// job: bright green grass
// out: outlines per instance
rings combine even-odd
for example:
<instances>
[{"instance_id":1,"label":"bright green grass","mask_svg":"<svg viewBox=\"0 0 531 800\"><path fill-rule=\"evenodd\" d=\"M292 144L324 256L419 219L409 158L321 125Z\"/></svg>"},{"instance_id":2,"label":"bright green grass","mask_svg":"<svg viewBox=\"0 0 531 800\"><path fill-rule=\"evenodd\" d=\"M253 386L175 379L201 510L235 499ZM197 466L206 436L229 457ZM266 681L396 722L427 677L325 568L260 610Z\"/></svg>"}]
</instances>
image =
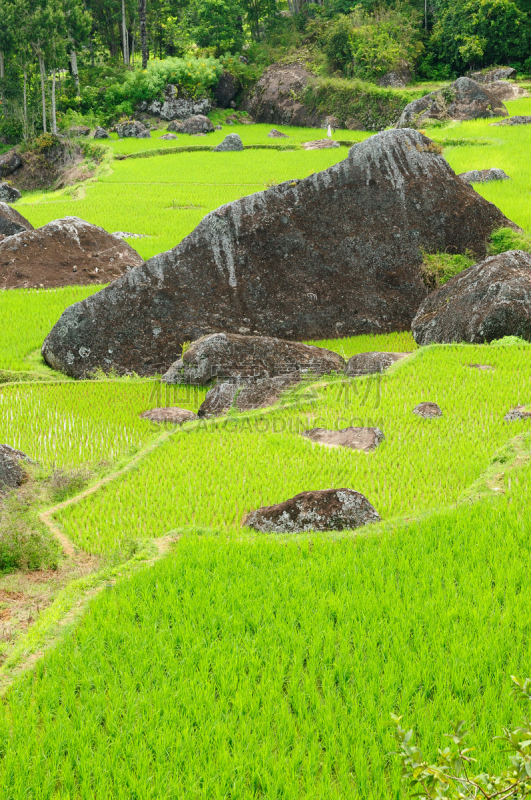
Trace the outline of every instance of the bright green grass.
<instances>
[{"instance_id":1,"label":"bright green grass","mask_svg":"<svg viewBox=\"0 0 531 800\"><path fill-rule=\"evenodd\" d=\"M265 189L267 183L277 183L293 178L302 178L327 168L347 156L347 147L322 151L298 151L252 150L236 153L213 153L209 152L181 153L142 159L113 162L113 172L86 186L83 199L74 200L63 192L35 196L15 206L37 227L62 216L74 215L101 226L110 232L119 231L146 234L149 238L128 241L145 258L172 248L191 232L209 211L243 196Z\"/></svg>"},{"instance_id":2,"label":"bright green grass","mask_svg":"<svg viewBox=\"0 0 531 800\"><path fill-rule=\"evenodd\" d=\"M239 533L243 515L254 508L279 502L305 490L350 487L364 493L384 519L416 513L455 502L466 487L476 479L494 453L504 442L529 427L525 421L506 423L503 415L514 405L530 402L531 346L498 347L454 345L429 347L380 380L376 378L332 383L320 391L314 403L301 401L298 407L196 424L187 432L177 431L168 443L143 461L139 468L93 496L59 513L56 518L70 538L87 551L102 552L118 548L123 537L136 538L161 536L166 530L193 525ZM338 428L350 425L378 425L387 438L373 454L313 445L298 434L302 430L315 427ZM411 412L420 401L437 401L445 415L437 420L423 420ZM491 364L495 371L480 371L468 367L470 363Z\"/></svg>"},{"instance_id":3,"label":"bright green grass","mask_svg":"<svg viewBox=\"0 0 531 800\"><path fill-rule=\"evenodd\" d=\"M83 464L95 464L101 461L110 463L131 454L161 432L161 426L139 418L140 413L154 407L167 404L158 384L152 381L141 380L117 381L85 381L61 383L37 383L0 386L0 441L23 451L44 467L71 467ZM206 390L195 390L182 397L194 411L202 401Z\"/></svg>"},{"instance_id":4,"label":"bright green grass","mask_svg":"<svg viewBox=\"0 0 531 800\"><path fill-rule=\"evenodd\" d=\"M292 542L256 538L245 541L185 536L163 562L99 594L78 627L8 692L0 711L0 794L7 800L176 800L321 800L330 798L375 800L403 798L388 720L391 711L406 714L406 724L414 725L430 759L455 720L463 719L476 724L472 739L479 770L507 764L507 755L492 738L503 725L516 726L522 711L510 695L510 674L529 676L530 602L530 470L514 475L506 497L438 514L415 524L374 535L332 541L323 535Z\"/></svg>"},{"instance_id":5,"label":"bright green grass","mask_svg":"<svg viewBox=\"0 0 531 800\"><path fill-rule=\"evenodd\" d=\"M313 340L308 343L338 352L340 354L347 359L356 354L367 352L409 352L417 349L417 345L410 331L404 332L397 332L389 334L371 334L348 337L340 339Z\"/></svg>"},{"instance_id":6,"label":"bright green grass","mask_svg":"<svg viewBox=\"0 0 531 800\"><path fill-rule=\"evenodd\" d=\"M43 341L66 307L84 299L99 290L100 286L77 286L47 290L29 289L0 291L0 370L28 370L44 366L39 354L34 355L36 350L40 351Z\"/></svg>"}]
</instances>

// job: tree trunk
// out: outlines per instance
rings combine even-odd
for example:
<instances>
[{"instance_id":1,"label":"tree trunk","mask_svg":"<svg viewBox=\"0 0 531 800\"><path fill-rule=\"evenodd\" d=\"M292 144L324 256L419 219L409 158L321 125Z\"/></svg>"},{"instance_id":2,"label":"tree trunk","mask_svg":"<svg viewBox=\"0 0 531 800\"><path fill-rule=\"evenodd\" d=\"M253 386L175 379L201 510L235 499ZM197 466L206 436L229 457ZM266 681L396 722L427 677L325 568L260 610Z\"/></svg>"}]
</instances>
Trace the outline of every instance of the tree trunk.
<instances>
[{"instance_id":1,"label":"tree trunk","mask_svg":"<svg viewBox=\"0 0 531 800\"><path fill-rule=\"evenodd\" d=\"M28 137L28 126L27 103L27 68L24 64L23 77L24 78L23 85L23 114L24 136L25 141Z\"/></svg>"},{"instance_id":2,"label":"tree trunk","mask_svg":"<svg viewBox=\"0 0 531 800\"><path fill-rule=\"evenodd\" d=\"M44 59L41 53L39 51L38 58L40 71L41 85L42 110L43 126L43 132L46 133L47 131L46 108L45 87L45 70Z\"/></svg>"},{"instance_id":3,"label":"tree trunk","mask_svg":"<svg viewBox=\"0 0 531 800\"><path fill-rule=\"evenodd\" d=\"M3 81L5 77L4 57L4 53L0 49L0 101L4 106L4 92Z\"/></svg>"},{"instance_id":4,"label":"tree trunk","mask_svg":"<svg viewBox=\"0 0 531 800\"><path fill-rule=\"evenodd\" d=\"M125 0L122 0L122 35L123 57L123 61L125 65L129 65L129 57L128 36L126 23L126 19Z\"/></svg>"},{"instance_id":5,"label":"tree trunk","mask_svg":"<svg viewBox=\"0 0 531 800\"><path fill-rule=\"evenodd\" d=\"M77 59L77 55L76 51L72 46L70 54L70 58L72 74L75 83L76 89L76 95L80 97L80 83L78 69Z\"/></svg>"},{"instance_id":6,"label":"tree trunk","mask_svg":"<svg viewBox=\"0 0 531 800\"><path fill-rule=\"evenodd\" d=\"M142 56L142 69L146 69L149 56L148 51L146 20L146 0L138 0L140 33Z\"/></svg>"},{"instance_id":7,"label":"tree trunk","mask_svg":"<svg viewBox=\"0 0 531 800\"><path fill-rule=\"evenodd\" d=\"M52 79L51 109L51 117L52 133L57 135L56 107L56 70L54 66L53 70Z\"/></svg>"}]
</instances>

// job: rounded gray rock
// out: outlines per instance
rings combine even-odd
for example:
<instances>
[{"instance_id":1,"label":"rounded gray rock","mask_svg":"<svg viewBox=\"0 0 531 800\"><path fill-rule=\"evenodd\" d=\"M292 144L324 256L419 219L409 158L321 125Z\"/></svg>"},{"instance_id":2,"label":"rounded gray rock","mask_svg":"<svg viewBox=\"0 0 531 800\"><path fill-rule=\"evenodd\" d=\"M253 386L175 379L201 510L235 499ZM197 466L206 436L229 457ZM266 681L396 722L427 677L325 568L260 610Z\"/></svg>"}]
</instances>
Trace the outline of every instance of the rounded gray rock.
<instances>
[{"instance_id":1,"label":"rounded gray rock","mask_svg":"<svg viewBox=\"0 0 531 800\"><path fill-rule=\"evenodd\" d=\"M221 143L214 148L214 152L235 151L243 151L244 147L241 138L238 134L228 134Z\"/></svg>"}]
</instances>

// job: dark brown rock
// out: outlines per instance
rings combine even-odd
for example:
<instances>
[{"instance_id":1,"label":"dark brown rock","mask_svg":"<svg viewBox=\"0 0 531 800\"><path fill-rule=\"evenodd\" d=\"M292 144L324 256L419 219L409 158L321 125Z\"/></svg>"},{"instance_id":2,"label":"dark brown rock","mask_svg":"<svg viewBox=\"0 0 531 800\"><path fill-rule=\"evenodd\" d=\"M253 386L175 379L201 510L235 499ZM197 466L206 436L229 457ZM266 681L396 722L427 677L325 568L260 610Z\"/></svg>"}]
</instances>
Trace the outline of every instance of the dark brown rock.
<instances>
[{"instance_id":1,"label":"dark brown rock","mask_svg":"<svg viewBox=\"0 0 531 800\"><path fill-rule=\"evenodd\" d=\"M5 203L12 203L21 198L21 194L20 191L6 182L0 182L0 202Z\"/></svg>"},{"instance_id":2,"label":"dark brown rock","mask_svg":"<svg viewBox=\"0 0 531 800\"><path fill-rule=\"evenodd\" d=\"M504 117L508 116L507 110L501 101L490 92L487 86L482 86L472 79L462 76L447 87L428 94L408 104L404 109L397 124L398 128L420 128L427 119L446 120L467 120L481 118Z\"/></svg>"},{"instance_id":3,"label":"dark brown rock","mask_svg":"<svg viewBox=\"0 0 531 800\"><path fill-rule=\"evenodd\" d=\"M28 464L33 463L26 454L11 447L5 444L0 444L0 492L16 488L26 481L27 477L27 472L24 468L24 462Z\"/></svg>"},{"instance_id":4,"label":"dark brown rock","mask_svg":"<svg viewBox=\"0 0 531 800\"><path fill-rule=\"evenodd\" d=\"M238 411L245 411L272 406L277 402L285 391L301 381L301 376L298 372L287 375L283 375L271 378L262 378L250 384L243 384L225 382L216 384L212 389L208 391L204 401L198 411L199 417L209 417L218 416L225 413L232 408Z\"/></svg>"},{"instance_id":5,"label":"dark brown rock","mask_svg":"<svg viewBox=\"0 0 531 800\"><path fill-rule=\"evenodd\" d=\"M345 370L346 374L353 377L376 373L380 373L391 366L395 362L404 358L411 353L406 352L402 353L384 352L368 352L366 353L356 354L349 359Z\"/></svg>"},{"instance_id":6,"label":"dark brown rock","mask_svg":"<svg viewBox=\"0 0 531 800\"><path fill-rule=\"evenodd\" d=\"M513 421L527 419L531 419L531 411L530 406L518 405L504 416L505 421Z\"/></svg>"},{"instance_id":7,"label":"dark brown rock","mask_svg":"<svg viewBox=\"0 0 531 800\"><path fill-rule=\"evenodd\" d=\"M229 71L223 71L217 86L214 91L214 96L217 106L224 109L229 108L232 102L235 98L239 90L240 86L239 82Z\"/></svg>"},{"instance_id":8,"label":"dark brown rock","mask_svg":"<svg viewBox=\"0 0 531 800\"><path fill-rule=\"evenodd\" d=\"M413 413L423 418L433 418L442 416L442 411L438 405L434 402L426 401L419 404L413 409Z\"/></svg>"},{"instance_id":9,"label":"dark brown rock","mask_svg":"<svg viewBox=\"0 0 531 800\"><path fill-rule=\"evenodd\" d=\"M519 116L517 115L500 121L496 123L492 123L492 126L503 126L524 125L531 124L531 116Z\"/></svg>"},{"instance_id":10,"label":"dark brown rock","mask_svg":"<svg viewBox=\"0 0 531 800\"><path fill-rule=\"evenodd\" d=\"M0 243L0 288L58 287L77 284L106 283L124 274L127 269L142 264L143 260L131 246L103 230L75 217L68 217L47 224L36 230L24 231L11 236Z\"/></svg>"},{"instance_id":11,"label":"dark brown rock","mask_svg":"<svg viewBox=\"0 0 531 800\"><path fill-rule=\"evenodd\" d=\"M348 488L303 492L290 499L278 504L261 508L248 514L241 525L263 532L284 533L294 533L306 531L327 531L355 529L367 524L380 521L381 518L369 501L361 493Z\"/></svg>"},{"instance_id":12,"label":"dark brown rock","mask_svg":"<svg viewBox=\"0 0 531 800\"><path fill-rule=\"evenodd\" d=\"M482 343L508 336L518 336L531 341L531 254L521 251L509 251L499 255L490 257L461 272L427 297L421 305L412 323L412 331L417 344L461 342Z\"/></svg>"},{"instance_id":13,"label":"dark brown rock","mask_svg":"<svg viewBox=\"0 0 531 800\"><path fill-rule=\"evenodd\" d=\"M4 236L9 237L13 235L24 231L33 230L33 227L30 222L23 217L20 213L3 202L0 202L0 234Z\"/></svg>"},{"instance_id":14,"label":"dark brown rock","mask_svg":"<svg viewBox=\"0 0 531 800\"><path fill-rule=\"evenodd\" d=\"M161 407L146 411L140 414L140 417L154 422L161 423L183 424L185 422L199 419L198 415L189 410L176 407Z\"/></svg>"},{"instance_id":15,"label":"dark brown rock","mask_svg":"<svg viewBox=\"0 0 531 800\"><path fill-rule=\"evenodd\" d=\"M475 183L482 183L499 180L510 180L509 176L501 169L495 168L488 168L490 169L474 170L459 174L459 178L468 184Z\"/></svg>"},{"instance_id":16,"label":"dark brown rock","mask_svg":"<svg viewBox=\"0 0 531 800\"><path fill-rule=\"evenodd\" d=\"M340 147L338 142L328 138L323 138L323 139L305 142L300 145L306 150L311 150L326 149Z\"/></svg>"},{"instance_id":17,"label":"dark brown rock","mask_svg":"<svg viewBox=\"0 0 531 800\"><path fill-rule=\"evenodd\" d=\"M336 353L320 347L270 337L250 336L222 332L203 337L191 344L182 357L173 364L163 377L163 382L171 384L178 383L204 385L218 379L246 382L293 373L320 375L344 371L344 359Z\"/></svg>"},{"instance_id":18,"label":"dark brown rock","mask_svg":"<svg viewBox=\"0 0 531 800\"><path fill-rule=\"evenodd\" d=\"M385 437L383 433L379 428L373 427L352 427L336 430L330 430L322 428L316 428L302 432L302 435L316 443L331 447L343 447L355 450L372 451L383 441Z\"/></svg>"},{"instance_id":19,"label":"dark brown rock","mask_svg":"<svg viewBox=\"0 0 531 800\"><path fill-rule=\"evenodd\" d=\"M268 138L289 138L287 135L273 128L268 134L267 133Z\"/></svg>"},{"instance_id":20,"label":"dark brown rock","mask_svg":"<svg viewBox=\"0 0 531 800\"><path fill-rule=\"evenodd\" d=\"M19 153L13 149L0 156L0 178L4 178L12 174L14 171L22 166L22 159Z\"/></svg>"},{"instance_id":21,"label":"dark brown rock","mask_svg":"<svg viewBox=\"0 0 531 800\"><path fill-rule=\"evenodd\" d=\"M273 64L266 69L260 79L246 94L240 106L242 110L247 111L259 123L316 127L321 127L326 114L316 111L310 112L302 102L302 95L308 84L314 80L314 76L307 70L299 64Z\"/></svg>"},{"instance_id":22,"label":"dark brown rock","mask_svg":"<svg viewBox=\"0 0 531 800\"><path fill-rule=\"evenodd\" d=\"M180 132L184 134L195 135L201 133L206 134L214 131L214 126L208 117L202 114L198 114L188 118L181 122L173 121L168 126L168 131Z\"/></svg>"},{"instance_id":23,"label":"dark brown rock","mask_svg":"<svg viewBox=\"0 0 531 800\"><path fill-rule=\"evenodd\" d=\"M424 135L412 130L390 130L355 144L344 161L302 180L289 181L228 204L207 215L175 249L156 256L100 292L66 310L42 347L45 358L71 375L81 377L97 368L148 375L164 372L179 357L183 343L219 331L264 335L299 341L407 329L426 293L422 275L423 251L464 253L469 250L481 259L492 230L511 224L500 211L460 180ZM80 358L80 347L91 354Z\"/></svg>"}]
</instances>

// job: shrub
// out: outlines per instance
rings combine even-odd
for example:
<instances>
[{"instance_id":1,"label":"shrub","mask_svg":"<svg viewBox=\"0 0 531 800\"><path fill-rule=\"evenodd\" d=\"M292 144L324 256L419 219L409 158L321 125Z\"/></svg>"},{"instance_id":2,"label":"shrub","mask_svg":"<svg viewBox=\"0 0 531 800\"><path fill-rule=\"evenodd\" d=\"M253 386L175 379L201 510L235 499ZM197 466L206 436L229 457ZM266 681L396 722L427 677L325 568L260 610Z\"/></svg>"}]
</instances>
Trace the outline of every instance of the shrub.
<instances>
[{"instance_id":1,"label":"shrub","mask_svg":"<svg viewBox=\"0 0 531 800\"><path fill-rule=\"evenodd\" d=\"M37 519L34 507L38 498L31 481L30 483L17 492L12 492L0 496L0 572L9 572L19 569L32 570L57 567L59 555L59 546L44 527Z\"/></svg>"},{"instance_id":2,"label":"shrub","mask_svg":"<svg viewBox=\"0 0 531 800\"><path fill-rule=\"evenodd\" d=\"M511 228L500 228L492 233L488 247L488 255L497 255L510 250L522 250L526 252L531 252L531 236L523 231L517 231Z\"/></svg>"},{"instance_id":3,"label":"shrub","mask_svg":"<svg viewBox=\"0 0 531 800\"><path fill-rule=\"evenodd\" d=\"M4 118L0 120L0 141L14 145L19 143L23 137L23 126L21 122L13 118Z\"/></svg>"}]
</instances>

